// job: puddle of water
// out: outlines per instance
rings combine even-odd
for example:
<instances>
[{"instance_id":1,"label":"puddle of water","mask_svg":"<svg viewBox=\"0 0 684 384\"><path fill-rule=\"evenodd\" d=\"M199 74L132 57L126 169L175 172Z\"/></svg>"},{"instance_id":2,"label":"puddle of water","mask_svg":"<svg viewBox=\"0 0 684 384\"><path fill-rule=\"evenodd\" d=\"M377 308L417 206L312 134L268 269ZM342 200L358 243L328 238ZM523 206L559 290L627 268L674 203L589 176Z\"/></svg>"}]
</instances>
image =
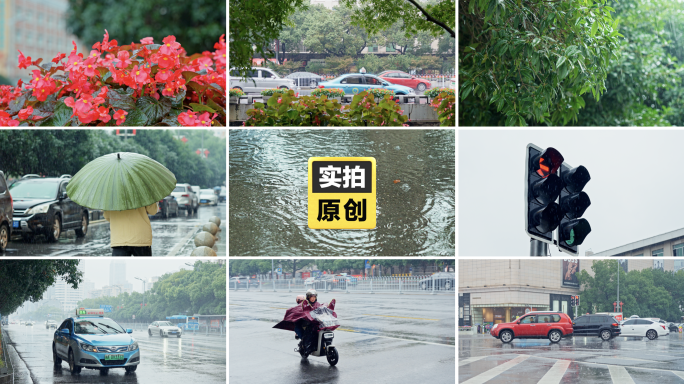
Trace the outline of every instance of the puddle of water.
<instances>
[{"instance_id":1,"label":"puddle of water","mask_svg":"<svg viewBox=\"0 0 684 384\"><path fill-rule=\"evenodd\" d=\"M452 130L230 130L230 182L230 255L243 255L453 255L455 251L455 134ZM344 157L375 157L377 164L377 227L372 230L311 230L307 224L307 160L313 156Z\"/></svg>"}]
</instances>

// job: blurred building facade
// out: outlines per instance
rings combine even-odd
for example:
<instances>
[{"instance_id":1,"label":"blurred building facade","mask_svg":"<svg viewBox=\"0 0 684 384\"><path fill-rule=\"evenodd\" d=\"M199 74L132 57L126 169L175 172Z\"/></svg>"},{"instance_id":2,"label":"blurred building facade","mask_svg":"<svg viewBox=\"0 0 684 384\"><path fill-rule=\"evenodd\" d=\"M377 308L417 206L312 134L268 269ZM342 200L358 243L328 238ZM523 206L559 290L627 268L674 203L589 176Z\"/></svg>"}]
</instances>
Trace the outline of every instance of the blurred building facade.
<instances>
[{"instance_id":1,"label":"blurred building facade","mask_svg":"<svg viewBox=\"0 0 684 384\"><path fill-rule=\"evenodd\" d=\"M650 256L684 256L684 228L679 229L623 245L612 249L596 253L589 251L584 252L586 256L635 256L639 257Z\"/></svg>"},{"instance_id":2,"label":"blurred building facade","mask_svg":"<svg viewBox=\"0 0 684 384\"><path fill-rule=\"evenodd\" d=\"M75 41L79 48L79 52L89 53L89 47L83 47L74 35L70 34L67 30L66 12L69 6L68 0L0 0L0 74L6 77L14 83L21 77L24 81L30 80L30 69L18 69L18 50L22 51L26 57L31 57L33 61L41 57L44 63L50 62L59 53L69 54L73 48L72 41Z\"/></svg>"},{"instance_id":3,"label":"blurred building facade","mask_svg":"<svg viewBox=\"0 0 684 384\"><path fill-rule=\"evenodd\" d=\"M110 262L109 279L109 286L120 286L124 288L126 292L131 292L133 288L132 284L127 279L126 262L122 260L114 260Z\"/></svg>"}]
</instances>

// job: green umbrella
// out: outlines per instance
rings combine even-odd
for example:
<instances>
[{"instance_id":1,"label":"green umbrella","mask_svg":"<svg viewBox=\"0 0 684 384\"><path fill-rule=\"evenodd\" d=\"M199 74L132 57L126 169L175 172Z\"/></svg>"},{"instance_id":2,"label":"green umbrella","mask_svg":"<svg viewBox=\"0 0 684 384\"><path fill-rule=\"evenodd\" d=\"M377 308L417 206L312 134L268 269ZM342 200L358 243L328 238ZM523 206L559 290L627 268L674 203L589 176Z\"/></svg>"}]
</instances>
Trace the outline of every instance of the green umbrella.
<instances>
[{"instance_id":1,"label":"green umbrella","mask_svg":"<svg viewBox=\"0 0 684 384\"><path fill-rule=\"evenodd\" d=\"M67 187L67 193L70 199L83 206L94 209L99 209L107 211L118 211L134 209L147 206L162 199L170 194L175 187L176 181L174 174L158 162L146 156L137 153L121 152L102 156L85 165L71 180Z\"/></svg>"}]
</instances>

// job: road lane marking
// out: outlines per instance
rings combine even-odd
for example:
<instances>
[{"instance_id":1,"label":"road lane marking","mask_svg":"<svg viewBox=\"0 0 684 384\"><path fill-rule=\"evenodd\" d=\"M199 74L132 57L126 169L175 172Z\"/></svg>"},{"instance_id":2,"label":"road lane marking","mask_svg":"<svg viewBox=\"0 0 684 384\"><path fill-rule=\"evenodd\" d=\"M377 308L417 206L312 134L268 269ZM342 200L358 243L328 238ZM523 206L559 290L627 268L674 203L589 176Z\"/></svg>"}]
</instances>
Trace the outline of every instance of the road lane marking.
<instances>
[{"instance_id":1,"label":"road lane marking","mask_svg":"<svg viewBox=\"0 0 684 384\"><path fill-rule=\"evenodd\" d=\"M463 384L482 384L488 381L519 364L526 360L531 356L528 355L521 355L494 368L484 372L462 383Z\"/></svg>"},{"instance_id":2,"label":"road lane marking","mask_svg":"<svg viewBox=\"0 0 684 384\"><path fill-rule=\"evenodd\" d=\"M378 315L366 314L362 314L362 316L366 316L383 317L395 318L410 319L420 320L433 321L441 321L438 319L429 319L425 318L409 317L396 316L384 315Z\"/></svg>"},{"instance_id":3,"label":"road lane marking","mask_svg":"<svg viewBox=\"0 0 684 384\"><path fill-rule=\"evenodd\" d=\"M684 372L678 371L672 371L672 373L681 378L684 379Z\"/></svg>"},{"instance_id":4,"label":"road lane marking","mask_svg":"<svg viewBox=\"0 0 684 384\"><path fill-rule=\"evenodd\" d=\"M609 366L609 370L612 381L615 384L635 384L631 376L627 371L625 367L621 366Z\"/></svg>"},{"instance_id":5,"label":"road lane marking","mask_svg":"<svg viewBox=\"0 0 684 384\"><path fill-rule=\"evenodd\" d=\"M466 365L484 358L489 357L487 356L480 356L476 357L473 357L469 358L459 361L459 367L465 365Z\"/></svg>"},{"instance_id":6,"label":"road lane marking","mask_svg":"<svg viewBox=\"0 0 684 384\"><path fill-rule=\"evenodd\" d=\"M199 224L192 226L193 230L191 231L172 248L166 256L176 256L177 252L182 248L197 231L195 228L199 227Z\"/></svg>"},{"instance_id":7,"label":"road lane marking","mask_svg":"<svg viewBox=\"0 0 684 384\"><path fill-rule=\"evenodd\" d=\"M272 307L270 307L268 308L279 309L283 310L281 309L287 310L291 308Z\"/></svg>"},{"instance_id":8,"label":"road lane marking","mask_svg":"<svg viewBox=\"0 0 684 384\"><path fill-rule=\"evenodd\" d=\"M341 328L336 329L340 331L351 332L360 333L360 331L353 330L349 329Z\"/></svg>"},{"instance_id":9,"label":"road lane marking","mask_svg":"<svg viewBox=\"0 0 684 384\"><path fill-rule=\"evenodd\" d=\"M393 337L378 335L371 334L353 330L338 328L337 331L341 331L358 333L362 335L365 335L373 337L378 337L399 340L409 342L413 342L440 346L453 347L455 348L455 345L439 343L429 342L411 339L409 339Z\"/></svg>"},{"instance_id":10,"label":"road lane marking","mask_svg":"<svg viewBox=\"0 0 684 384\"><path fill-rule=\"evenodd\" d=\"M537 384L558 384L566 372L571 362L570 360L558 360L552 367L542 378Z\"/></svg>"}]
</instances>

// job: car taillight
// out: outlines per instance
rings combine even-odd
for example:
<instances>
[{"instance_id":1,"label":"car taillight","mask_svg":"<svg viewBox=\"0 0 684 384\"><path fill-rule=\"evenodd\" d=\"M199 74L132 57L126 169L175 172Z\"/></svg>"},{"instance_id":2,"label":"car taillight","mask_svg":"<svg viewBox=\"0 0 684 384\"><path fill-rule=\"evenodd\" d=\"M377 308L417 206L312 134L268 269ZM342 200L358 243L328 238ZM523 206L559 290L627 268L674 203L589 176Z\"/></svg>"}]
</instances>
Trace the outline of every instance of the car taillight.
<instances>
[{"instance_id":1,"label":"car taillight","mask_svg":"<svg viewBox=\"0 0 684 384\"><path fill-rule=\"evenodd\" d=\"M617 327L619 325L616 323L612 323L613 328L614 327Z\"/></svg>"},{"instance_id":2,"label":"car taillight","mask_svg":"<svg viewBox=\"0 0 684 384\"><path fill-rule=\"evenodd\" d=\"M323 85L319 85L318 88L324 88L324 86Z\"/></svg>"},{"instance_id":3,"label":"car taillight","mask_svg":"<svg viewBox=\"0 0 684 384\"><path fill-rule=\"evenodd\" d=\"M189 197L189 194L183 194L182 197Z\"/></svg>"},{"instance_id":4,"label":"car taillight","mask_svg":"<svg viewBox=\"0 0 684 384\"><path fill-rule=\"evenodd\" d=\"M663 325L660 326L665 330L666 330L666 327Z\"/></svg>"}]
</instances>

